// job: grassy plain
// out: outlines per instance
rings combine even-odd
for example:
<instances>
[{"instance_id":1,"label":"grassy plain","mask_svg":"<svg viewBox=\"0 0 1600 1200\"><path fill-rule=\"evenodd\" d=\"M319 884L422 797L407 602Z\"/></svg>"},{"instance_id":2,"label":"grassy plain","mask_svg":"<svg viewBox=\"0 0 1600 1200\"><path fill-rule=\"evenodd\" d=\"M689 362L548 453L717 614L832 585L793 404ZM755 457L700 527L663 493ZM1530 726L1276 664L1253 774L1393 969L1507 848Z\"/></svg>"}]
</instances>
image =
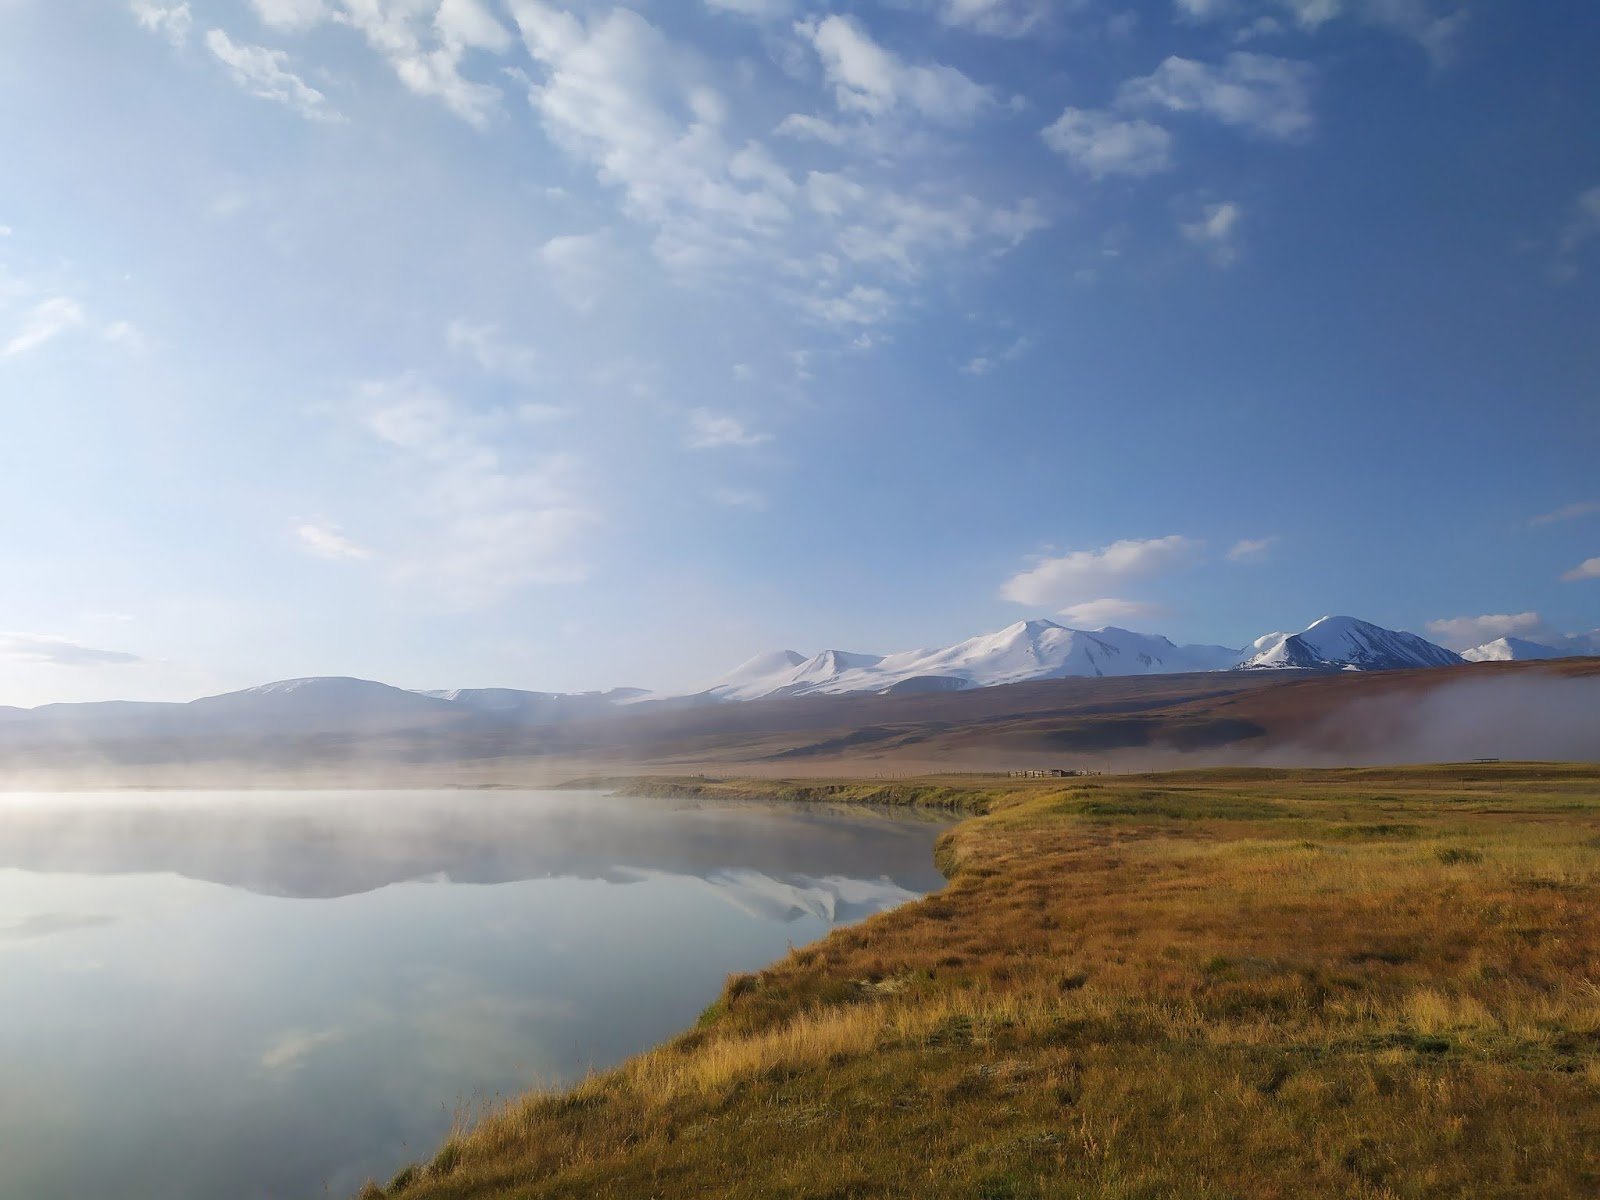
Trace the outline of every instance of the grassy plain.
<instances>
[{"instance_id":1,"label":"grassy plain","mask_svg":"<svg viewBox=\"0 0 1600 1200\"><path fill-rule=\"evenodd\" d=\"M973 815L940 842L946 890L802 948L764 971L732 978L693 1031L570 1090L530 1095L453 1136L435 1156L365 1195L433 1200L491 1197L923 1197L1026 1198L1555 1197L1600 1195L1600 766L1506 765L1318 771L1221 770L1061 781L955 777L889 784L668 781L646 786L733 796L782 793L796 800L872 800L960 807Z\"/></svg>"}]
</instances>

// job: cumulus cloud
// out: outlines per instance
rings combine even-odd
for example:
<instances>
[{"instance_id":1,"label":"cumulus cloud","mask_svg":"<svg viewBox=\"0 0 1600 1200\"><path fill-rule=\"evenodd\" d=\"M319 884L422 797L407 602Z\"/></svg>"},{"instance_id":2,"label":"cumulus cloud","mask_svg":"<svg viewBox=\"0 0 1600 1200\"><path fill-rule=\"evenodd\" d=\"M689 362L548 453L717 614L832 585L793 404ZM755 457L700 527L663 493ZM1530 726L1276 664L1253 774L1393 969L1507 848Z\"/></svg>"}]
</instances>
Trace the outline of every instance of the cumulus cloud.
<instances>
[{"instance_id":1,"label":"cumulus cloud","mask_svg":"<svg viewBox=\"0 0 1600 1200\"><path fill-rule=\"evenodd\" d=\"M997 103L994 93L954 68L939 64L911 65L875 41L859 22L850 17L831 15L820 20L797 23L796 32L810 42L817 54L840 110L880 116L901 108L942 123L955 124L966 123Z\"/></svg>"},{"instance_id":2,"label":"cumulus cloud","mask_svg":"<svg viewBox=\"0 0 1600 1200\"><path fill-rule=\"evenodd\" d=\"M1314 70L1306 63L1263 54L1232 52L1222 64L1211 64L1176 56L1165 59L1152 74L1126 81L1118 91L1118 105L1132 109L1158 109L1177 114L1199 114L1268 138L1292 140L1306 136L1312 128L1311 93Z\"/></svg>"},{"instance_id":3,"label":"cumulus cloud","mask_svg":"<svg viewBox=\"0 0 1600 1200\"><path fill-rule=\"evenodd\" d=\"M687 441L689 448L708 449L733 447L748 448L774 441L773 434L752 430L736 417L697 407L688 414L690 428Z\"/></svg>"},{"instance_id":4,"label":"cumulus cloud","mask_svg":"<svg viewBox=\"0 0 1600 1200\"><path fill-rule=\"evenodd\" d=\"M1552 511L1531 518L1529 524L1533 526L1543 526L1580 518L1600 512L1600 502L1585 501L1567 505Z\"/></svg>"},{"instance_id":5,"label":"cumulus cloud","mask_svg":"<svg viewBox=\"0 0 1600 1200\"><path fill-rule=\"evenodd\" d=\"M1097 180L1116 175L1144 177L1172 169L1172 135L1162 126L1143 119L1122 119L1108 112L1068 107L1056 121L1041 132L1046 144L1092 178Z\"/></svg>"},{"instance_id":6,"label":"cumulus cloud","mask_svg":"<svg viewBox=\"0 0 1600 1200\"><path fill-rule=\"evenodd\" d=\"M1515 614L1490 614L1433 620L1428 622L1425 628L1430 637L1439 644L1455 650L1464 650L1505 637L1516 637L1537 641L1549 632L1541 615L1535 611Z\"/></svg>"},{"instance_id":7,"label":"cumulus cloud","mask_svg":"<svg viewBox=\"0 0 1600 1200\"><path fill-rule=\"evenodd\" d=\"M1070 626L1092 629L1100 629L1123 622L1146 621L1155 619L1167 612L1162 605L1138 601L1112 598L1103 598L1074 604L1062 610L1059 615Z\"/></svg>"},{"instance_id":8,"label":"cumulus cloud","mask_svg":"<svg viewBox=\"0 0 1600 1200\"><path fill-rule=\"evenodd\" d=\"M343 534L337 525L323 521L304 522L296 527L295 533L303 549L312 556L332 561L360 561L372 558L371 551L356 544Z\"/></svg>"},{"instance_id":9,"label":"cumulus cloud","mask_svg":"<svg viewBox=\"0 0 1600 1200\"><path fill-rule=\"evenodd\" d=\"M1122 540L1097 550L1074 551L1058 557L1045 557L1007 581L1002 588L1004 598L1030 606L1081 604L1092 597L1103 596L1129 582L1161 574L1192 561L1201 544L1183 536L1171 535L1163 538Z\"/></svg>"},{"instance_id":10,"label":"cumulus cloud","mask_svg":"<svg viewBox=\"0 0 1600 1200\"><path fill-rule=\"evenodd\" d=\"M138 24L145 29L163 36L175 48L181 48L186 44L193 25L193 17L188 2L171 5L158 4L148 0L131 0L131 10Z\"/></svg>"},{"instance_id":11,"label":"cumulus cloud","mask_svg":"<svg viewBox=\"0 0 1600 1200\"><path fill-rule=\"evenodd\" d=\"M38 348L73 328L82 325L86 319L85 311L79 303L67 297L58 296L47 299L34 306L24 317L21 327L0 346L0 359L18 357Z\"/></svg>"},{"instance_id":12,"label":"cumulus cloud","mask_svg":"<svg viewBox=\"0 0 1600 1200\"><path fill-rule=\"evenodd\" d=\"M1179 224L1184 238L1200 249L1218 267L1227 267L1236 262L1239 254L1236 238L1238 226L1243 214L1242 206L1234 202L1223 202L1207 205L1196 221Z\"/></svg>"},{"instance_id":13,"label":"cumulus cloud","mask_svg":"<svg viewBox=\"0 0 1600 1200\"><path fill-rule=\"evenodd\" d=\"M1226 555L1228 561L1236 563L1252 563L1265 561L1272 549L1281 540L1276 535L1255 539L1241 539L1230 548Z\"/></svg>"},{"instance_id":14,"label":"cumulus cloud","mask_svg":"<svg viewBox=\"0 0 1600 1200\"><path fill-rule=\"evenodd\" d=\"M308 120L323 122L336 122L344 119L328 105L327 97L288 69L289 58L285 52L258 46L236 43L221 29L211 29L205 36L206 47L228 70L235 83L251 95L281 104Z\"/></svg>"},{"instance_id":15,"label":"cumulus cloud","mask_svg":"<svg viewBox=\"0 0 1600 1200\"><path fill-rule=\"evenodd\" d=\"M1600 579L1600 557L1594 557L1584 561L1570 571L1565 572L1562 576L1563 581L1572 582L1591 579Z\"/></svg>"},{"instance_id":16,"label":"cumulus cloud","mask_svg":"<svg viewBox=\"0 0 1600 1200\"><path fill-rule=\"evenodd\" d=\"M137 655L125 652L89 647L55 636L15 632L0 632L0 659L21 662L64 667L87 667L137 664L146 661Z\"/></svg>"}]
</instances>

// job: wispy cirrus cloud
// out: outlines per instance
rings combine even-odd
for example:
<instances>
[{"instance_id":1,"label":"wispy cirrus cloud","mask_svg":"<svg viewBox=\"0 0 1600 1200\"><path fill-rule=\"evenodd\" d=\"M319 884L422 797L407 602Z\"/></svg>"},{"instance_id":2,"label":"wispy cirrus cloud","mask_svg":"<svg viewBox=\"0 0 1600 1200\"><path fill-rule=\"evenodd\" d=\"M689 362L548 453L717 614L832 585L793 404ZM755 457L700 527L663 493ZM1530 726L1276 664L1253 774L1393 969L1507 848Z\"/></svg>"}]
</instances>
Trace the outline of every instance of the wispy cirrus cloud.
<instances>
[{"instance_id":1,"label":"wispy cirrus cloud","mask_svg":"<svg viewBox=\"0 0 1600 1200\"><path fill-rule=\"evenodd\" d=\"M87 315L82 305L75 300L64 296L56 296L39 302L24 316L21 326L7 340L0 344L0 359L19 357L44 345L70 330L86 323Z\"/></svg>"},{"instance_id":2,"label":"wispy cirrus cloud","mask_svg":"<svg viewBox=\"0 0 1600 1200\"><path fill-rule=\"evenodd\" d=\"M1530 526L1545 526L1577 519L1595 514L1600 512L1600 501L1581 501L1532 517L1529 522Z\"/></svg>"},{"instance_id":3,"label":"wispy cirrus cloud","mask_svg":"<svg viewBox=\"0 0 1600 1200\"><path fill-rule=\"evenodd\" d=\"M765 444L775 440L772 434L751 429L741 420L728 414L714 412L703 407L690 411L687 444L693 449L748 448Z\"/></svg>"},{"instance_id":4,"label":"wispy cirrus cloud","mask_svg":"<svg viewBox=\"0 0 1600 1200\"><path fill-rule=\"evenodd\" d=\"M363 561L373 557L372 552L351 540L333 523L319 520L299 523L295 530L296 537L305 551L315 557L333 561Z\"/></svg>"},{"instance_id":5,"label":"wispy cirrus cloud","mask_svg":"<svg viewBox=\"0 0 1600 1200\"><path fill-rule=\"evenodd\" d=\"M87 646L57 636L17 632L0 632L0 659L26 663L42 664L63 667L88 667L132 665L146 662L141 656L126 652Z\"/></svg>"},{"instance_id":6,"label":"wispy cirrus cloud","mask_svg":"<svg viewBox=\"0 0 1600 1200\"><path fill-rule=\"evenodd\" d=\"M514 410L488 412L470 409L414 374L365 384L357 392L357 415L370 436L392 455L393 470L409 500L404 547L389 555L396 580L428 591L452 607L475 608L498 602L526 587L580 582L588 577L588 536L600 520L597 511L584 499L579 461L568 453L528 451L510 432L520 419Z\"/></svg>"},{"instance_id":7,"label":"wispy cirrus cloud","mask_svg":"<svg viewBox=\"0 0 1600 1200\"><path fill-rule=\"evenodd\" d=\"M223 64L236 84L251 95L280 104L307 120L334 123L345 119L331 107L325 95L308 84L288 68L289 58L285 52L264 47L236 42L220 29L211 29L205 36L206 47L217 60Z\"/></svg>"},{"instance_id":8,"label":"wispy cirrus cloud","mask_svg":"<svg viewBox=\"0 0 1600 1200\"><path fill-rule=\"evenodd\" d=\"M1229 549L1226 555L1227 560L1234 563L1257 563L1265 561L1270 555L1273 548L1281 541L1280 537L1275 535L1260 538L1239 540Z\"/></svg>"}]
</instances>

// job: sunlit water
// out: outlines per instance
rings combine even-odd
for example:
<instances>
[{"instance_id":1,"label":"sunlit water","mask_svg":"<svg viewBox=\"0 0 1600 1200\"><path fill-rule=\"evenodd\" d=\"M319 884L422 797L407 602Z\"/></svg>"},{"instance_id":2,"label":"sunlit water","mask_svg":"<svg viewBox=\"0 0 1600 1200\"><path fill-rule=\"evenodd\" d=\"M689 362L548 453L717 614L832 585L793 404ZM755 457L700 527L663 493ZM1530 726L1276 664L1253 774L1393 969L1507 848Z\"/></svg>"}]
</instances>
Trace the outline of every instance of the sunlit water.
<instances>
[{"instance_id":1,"label":"sunlit water","mask_svg":"<svg viewBox=\"0 0 1600 1200\"><path fill-rule=\"evenodd\" d=\"M829 930L939 887L931 851L939 826L910 819L770 806L707 806L571 792L299 792L0 797L0 1198L198 1200L344 1196L434 1149L459 1109L617 1062L689 1025L731 972L754 969Z\"/></svg>"}]
</instances>

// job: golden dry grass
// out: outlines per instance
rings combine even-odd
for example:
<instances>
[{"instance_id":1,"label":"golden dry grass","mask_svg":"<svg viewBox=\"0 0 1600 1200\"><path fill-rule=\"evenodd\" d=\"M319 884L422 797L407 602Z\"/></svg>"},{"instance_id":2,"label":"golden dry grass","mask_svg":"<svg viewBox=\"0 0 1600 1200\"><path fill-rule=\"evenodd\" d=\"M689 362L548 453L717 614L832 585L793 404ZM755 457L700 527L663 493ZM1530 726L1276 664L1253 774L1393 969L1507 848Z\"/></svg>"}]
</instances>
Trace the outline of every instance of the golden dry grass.
<instances>
[{"instance_id":1,"label":"golden dry grass","mask_svg":"<svg viewBox=\"0 0 1600 1200\"><path fill-rule=\"evenodd\" d=\"M1600 767L1507 766L1330 772L1207 772L1078 781L922 781L906 792L986 812L947 833L939 854L952 882L942 893L835 934L758 974L733 978L697 1030L569 1091L530 1096L453 1137L436 1158L368 1194L411 1197L1298 1197L1595 1196L1600 1184Z\"/></svg>"}]
</instances>

